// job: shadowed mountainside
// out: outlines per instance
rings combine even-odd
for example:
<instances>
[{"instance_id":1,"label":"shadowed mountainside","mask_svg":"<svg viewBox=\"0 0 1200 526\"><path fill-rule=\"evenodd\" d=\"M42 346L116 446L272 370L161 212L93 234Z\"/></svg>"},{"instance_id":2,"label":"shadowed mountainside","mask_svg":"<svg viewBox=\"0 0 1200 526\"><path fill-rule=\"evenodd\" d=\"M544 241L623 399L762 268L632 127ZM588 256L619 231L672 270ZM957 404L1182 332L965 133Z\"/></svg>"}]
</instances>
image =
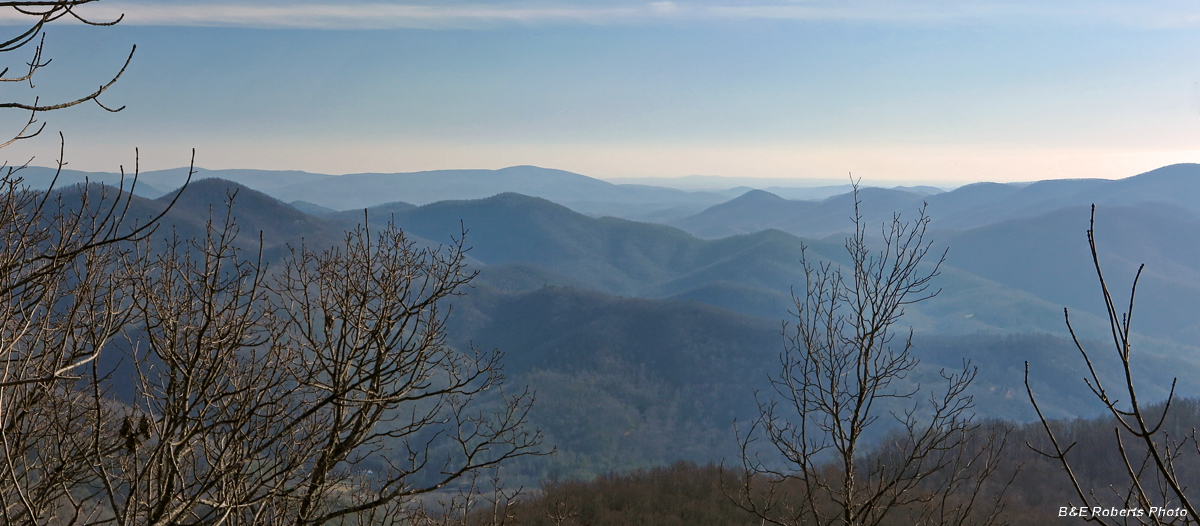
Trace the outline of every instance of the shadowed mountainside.
<instances>
[{"instance_id":1,"label":"shadowed mountainside","mask_svg":"<svg viewBox=\"0 0 1200 526\"><path fill-rule=\"evenodd\" d=\"M1135 314L1137 331L1182 343L1200 342L1200 320L1188 306L1200 305L1200 217L1188 210L1160 203L1146 203L1131 207L1098 205L1096 211L1096 240L1110 288L1117 298L1126 298L1139 265L1146 264L1140 279ZM1078 310L1103 315L1104 304L1095 274L1089 268L1091 257L1085 236L1090 214L1086 206L1064 208L1038 216L1011 220L962 232L945 240L952 249L949 262L976 275Z\"/></svg>"},{"instance_id":2,"label":"shadowed mountainside","mask_svg":"<svg viewBox=\"0 0 1200 526\"><path fill-rule=\"evenodd\" d=\"M845 262L845 252L840 241L807 241L775 229L712 240L699 239L672 227L608 218L591 218L542 199L506 193L488 199L444 202L391 212L398 224L416 236L446 244L461 235L465 224L472 257L492 267L516 264L543 269L550 274L532 281L548 284L567 284L596 289L607 293L656 298L692 299L751 315L782 320L792 306L791 290L805 281L799 262L804 245L811 262ZM910 321L921 330L962 334L981 330L1064 332L1059 305L1041 299L1034 293L1007 287L960 270L947 268L938 282L944 290L937 300L910 308ZM1100 328L1099 319L1082 315L1080 322L1083 328ZM347 212L332 218L357 222L358 215ZM509 279L521 281L510 273Z\"/></svg>"},{"instance_id":3,"label":"shadowed mountainside","mask_svg":"<svg viewBox=\"0 0 1200 526\"><path fill-rule=\"evenodd\" d=\"M417 207L401 201L369 209L371 223L392 218L420 243L445 243L461 235L465 224L473 267L483 271L472 290L454 301L452 344L504 349L509 374L538 390L540 403L533 416L564 451L546 463L525 466L526 471L580 477L685 458L700 461L720 458L731 453L731 423L754 417L752 389L763 389L781 348L780 320L788 317L791 287L804 284L799 261L804 244L811 262L845 263L841 240L809 241L775 229L705 241L670 226L587 216L546 200L513 193L483 199L439 202ZM936 385L940 368L957 368L968 357L981 367L975 399L982 414L1025 420L1030 416L1021 396L1023 363L1031 362L1033 387L1047 396L1047 411L1058 416L1089 414L1083 384L1063 381L1084 375L1069 341L1063 339L1062 303L1072 306L1080 331L1092 337L1104 336L1102 320L1088 311L1089 276L1085 237L1086 209L1065 209L1049 214L1002 222L937 239L952 249L936 285L944 289L936 299L910 307L900 325L918 330L915 354L925 362L907 382ZM362 222L361 210L312 217L270 196L224 180L206 179L194 182L163 223L185 236L201 234L210 209L218 213L231 191L238 191L234 212L241 229L243 247L255 251L262 230L267 260L274 261L302 239L311 247L336 245L344 230ZM1189 283L1196 271L1195 243L1166 229L1146 235L1158 225L1200 225L1187 211L1158 205L1101 208L1100 237L1116 242L1101 249L1129 260L1145 260L1176 280L1153 286L1145 295L1176 292L1156 308L1153 301L1139 302L1142 321L1173 302L1191 302ZM1139 336L1142 370L1134 371L1139 380L1155 386L1155 373L1165 370L1181 377L1180 392L1200 394L1195 348ZM1178 317L1135 326L1155 336L1187 334L1165 330L1187 319L1185 308ZM1001 186L965 189L981 203L1015 187ZM165 207L166 197L153 201L134 197L138 218ZM849 220L850 202L833 202L825 219L830 222ZM871 192L911 203L903 191ZM1119 274L1129 269L1124 261L1111 267ZM767 194L746 197L777 201ZM1146 391L1150 399L1166 394Z\"/></svg>"}]
</instances>

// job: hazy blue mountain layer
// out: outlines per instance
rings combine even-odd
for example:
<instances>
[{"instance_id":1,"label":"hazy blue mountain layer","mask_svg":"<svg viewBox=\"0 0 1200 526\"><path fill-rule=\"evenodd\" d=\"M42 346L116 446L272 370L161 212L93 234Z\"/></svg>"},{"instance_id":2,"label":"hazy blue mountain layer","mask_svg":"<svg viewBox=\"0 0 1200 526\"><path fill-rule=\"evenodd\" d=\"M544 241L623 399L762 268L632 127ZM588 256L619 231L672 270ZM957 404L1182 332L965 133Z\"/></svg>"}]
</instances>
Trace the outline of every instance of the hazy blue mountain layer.
<instances>
[{"instance_id":1,"label":"hazy blue mountain layer","mask_svg":"<svg viewBox=\"0 0 1200 526\"><path fill-rule=\"evenodd\" d=\"M505 194L482 200L441 202L421 207L398 209L388 214L412 235L443 243L460 236L465 224L472 257L487 265L521 264L550 272L547 284L570 284L610 293L645 297L691 299L751 315L782 320L792 306L791 290L805 282L799 258L806 243L810 261L846 262L841 240L805 240L775 229L711 240L700 239L670 227L610 218L592 218L547 201L515 194ZM938 284L944 289L937 299L911 308L910 322L922 331L961 334L983 330L1010 331L1065 332L1059 303L1043 300L1037 293L1011 287L947 266ZM1101 329L1098 318L1081 312L1079 322L1082 329ZM347 226L362 219L348 212L333 217L348 220Z\"/></svg>"},{"instance_id":2,"label":"hazy blue mountain layer","mask_svg":"<svg viewBox=\"0 0 1200 526\"><path fill-rule=\"evenodd\" d=\"M417 207L403 202L372 208L365 216L374 222L394 218L410 235L436 245L461 236L465 226L471 257L486 265L522 264L558 276L548 282L578 286L610 293L645 297L692 299L751 315L776 319L786 317L792 287L804 282L799 262L803 245L807 244L809 260L843 262L844 252L836 234L826 241L802 239L774 229L706 241L670 227L610 218L592 218L546 200L515 194L505 194L481 200L448 201ZM1063 332L1065 328L1057 312L1063 304L1077 310L1077 325L1087 333L1104 328L1086 246L1086 208L1067 208L1048 214L998 223L956 233L942 231L936 235L939 245L950 247L938 298L912 308L909 321L921 331L962 334L981 330ZM1197 322L1187 309L1176 308L1200 300L1200 275L1194 237L1200 222L1188 210L1156 204L1100 209L1101 251L1114 257L1112 271L1130 277L1135 263L1148 262L1139 309L1140 328L1159 339L1185 344L1195 342ZM345 212L316 218L263 194L241 188L234 214L242 223L243 232L264 231L266 259L273 260L304 239L311 245L333 245L341 236L337 233L364 221L361 212ZM211 205L219 205L237 184L204 180L194 183L170 218L182 228L198 233ZM896 197L897 190L863 193ZM775 200L758 191L745 197ZM846 195L844 207L854 206ZM512 275L517 282L531 279Z\"/></svg>"},{"instance_id":3,"label":"hazy blue mountain layer","mask_svg":"<svg viewBox=\"0 0 1200 526\"><path fill-rule=\"evenodd\" d=\"M304 172L237 169L213 170L197 168L193 180L214 178L227 180L290 202L299 201L325 209L340 210L361 209L397 201L421 204L454 199L477 199L505 192L515 192L549 199L590 215L606 215L651 220L667 220L692 214L732 197L722 193L698 191L688 192L671 188L631 184L619 185L569 172L529 166L518 166L495 170L446 170L410 173L329 175ZM154 199L185 183L188 170L184 168L141 172L135 194ZM121 174L63 170L57 182L59 187L89 181L117 185ZM47 189L56 171L43 167L29 167L20 173L32 188Z\"/></svg>"},{"instance_id":4,"label":"hazy blue mountain layer","mask_svg":"<svg viewBox=\"0 0 1200 526\"><path fill-rule=\"evenodd\" d=\"M854 201L846 193L821 201L791 201L760 191L748 192L690 219L707 220L713 237L707 240L671 226L587 215L546 199L513 193L416 205L404 200L337 213L312 201L290 204L232 181L208 178L193 182L165 218L154 238L201 236L208 220L224 221L226 201L236 192L233 211L245 256L257 257L261 232L263 260L272 265L301 243L318 250L339 244L347 228L394 219L419 245L432 246L466 235L472 268L482 271L473 288L454 300L451 343L504 350L511 383L536 388L540 402L533 416L564 453L523 467L531 472L581 476L684 458L702 461L731 455L733 420L745 422L755 415L753 391L770 389L765 377L776 369L792 292L803 293L802 254L814 263L847 264L840 232L849 227ZM898 211L907 219L925 201L940 230L930 233L939 248L948 247L947 259L935 284L942 291L930 301L910 306L900 325L916 330L914 354L924 362L906 385L936 386L941 369L961 368L964 357L980 368L975 394L980 415L1028 420L1032 415L1022 387L1025 361L1031 363L1031 381L1052 417L1095 414L1082 379L1087 373L1066 333L1062 307L1067 306L1088 348L1103 354L1106 325L1085 239L1089 210L1079 199L1097 199L1097 243L1119 304L1138 264L1145 263L1135 322L1138 365L1133 374L1150 400L1164 397L1171 378L1180 377L1179 393L1200 395L1200 354L1195 304L1200 304L1200 226L1196 205L1181 204L1197 166L1181 165L1120 181L1054 181L1024 185L973 184L948 193L925 195L898 189L863 189L860 207L872 225L889 219ZM130 218L142 221L163 210L173 194L153 200L132 197ZM824 237L798 237L774 224L776 210L788 210L795 222ZM1099 373L1116 381L1121 372L1101 363ZM717 236L721 228L739 229L737 235Z\"/></svg>"},{"instance_id":5,"label":"hazy blue mountain layer","mask_svg":"<svg viewBox=\"0 0 1200 526\"><path fill-rule=\"evenodd\" d=\"M863 188L859 194L865 217L872 223L887 221L894 212L911 218L923 202L928 204L927 212L933 220L933 228L940 230L962 230L1014 219L1039 215L1070 206L1105 205L1132 205L1150 202L1165 203L1200 214L1200 164L1177 164L1119 180L1084 179L1043 181L1027 184L976 183L941 193L930 193L921 187L906 189ZM736 198L709 208L697 214L667 222L700 237L713 238L774 228L804 237L822 237L850 231L847 211L854 201L845 193L815 201L790 200L765 191L749 191Z\"/></svg>"},{"instance_id":6,"label":"hazy blue mountain layer","mask_svg":"<svg viewBox=\"0 0 1200 526\"><path fill-rule=\"evenodd\" d=\"M756 416L754 392L770 397L769 375L778 372L777 356L784 346L779 321L740 315L694 302L623 298L567 287L547 287L517 294L494 290L484 278L479 291L457 301L453 328L457 344L505 350L506 370L518 384L527 384L538 392L538 403L531 416L563 453L529 468L566 477L589 477L611 470L659 464L676 459L701 461L735 457L734 421L744 424ZM1100 410L1082 380L1088 372L1069 339L1045 334L972 334L959 336L917 335L912 353L923 363L896 387L901 390L940 386L942 370L958 371L966 358L980 370L973 391L979 415L1025 421L1035 417L1023 385L1025 361L1031 363L1030 383L1051 418L1098 414ZM1179 393L1200 393L1199 369L1194 360L1143 352L1135 376L1149 399L1163 398L1169 384L1160 381L1161 370L1180 376ZM1099 372L1106 380L1119 381L1121 372L1109 362L1098 362ZM1086 342L1089 347L1105 352L1099 343ZM902 403L885 409L902 411Z\"/></svg>"},{"instance_id":7,"label":"hazy blue mountain layer","mask_svg":"<svg viewBox=\"0 0 1200 526\"><path fill-rule=\"evenodd\" d=\"M1109 287L1121 304L1126 304L1131 284L1140 264L1146 264L1138 285L1135 327L1141 332L1182 343L1200 342L1200 318L1192 306L1200 305L1200 218L1188 210L1161 203L1144 203L1134 206L1098 205L1096 211L1096 240ZM1012 220L964 231L945 240L951 248L950 263L974 274L1072 308L1100 315L1104 314L1104 303L1091 262L1086 234L1090 213L1087 206L1065 208L1037 216Z\"/></svg>"},{"instance_id":8,"label":"hazy blue mountain layer","mask_svg":"<svg viewBox=\"0 0 1200 526\"><path fill-rule=\"evenodd\" d=\"M853 194L845 193L819 201L801 201L787 200L765 191L754 190L730 201L712 207L696 215L671 221L670 224L701 237L716 238L743 233L750 233L773 228L801 236L819 238L852 230L850 219L854 209ZM890 220L895 212L907 217L915 217L926 199L925 195L899 190L876 188L862 188L858 195L865 218L870 225Z\"/></svg>"}]
</instances>

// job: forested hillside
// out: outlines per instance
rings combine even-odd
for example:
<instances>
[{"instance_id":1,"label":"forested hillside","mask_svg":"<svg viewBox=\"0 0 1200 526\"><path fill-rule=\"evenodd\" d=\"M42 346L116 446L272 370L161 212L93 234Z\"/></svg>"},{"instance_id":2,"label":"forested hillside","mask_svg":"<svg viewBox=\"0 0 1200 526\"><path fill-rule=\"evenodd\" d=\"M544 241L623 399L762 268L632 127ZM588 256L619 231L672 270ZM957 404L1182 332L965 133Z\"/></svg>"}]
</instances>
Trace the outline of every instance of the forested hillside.
<instances>
[{"instance_id":1,"label":"forested hillside","mask_svg":"<svg viewBox=\"0 0 1200 526\"><path fill-rule=\"evenodd\" d=\"M1179 105L1194 66L1200 8L1190 4L978 2L471 0L281 0L258 4L201 0L18 0L0 2L5 158L0 167L0 524L47 526L816 526L1195 525L1200 513L1200 164L1164 164L1194 157L1195 123Z\"/></svg>"},{"instance_id":2,"label":"forested hillside","mask_svg":"<svg viewBox=\"0 0 1200 526\"><path fill-rule=\"evenodd\" d=\"M150 240L154 250L168 250L171 240L203 237L210 222L236 221L238 235L232 246L263 263L269 276L284 271L291 256L301 250L320 252L343 244L345 232L363 225L376 229L393 220L415 246L433 249L465 239L464 264L475 276L460 295L448 297L447 342L456 349L500 350L507 381L537 394L527 418L556 450L555 455L520 458L506 466L509 483L531 485L555 479L541 499L523 503L523 509L571 501L570 492L628 491L644 482L672 487L671 476L708 482L684 491L695 501L685 509L743 519L718 490L718 470L693 466L735 461L741 453L736 434L760 416L758 401L775 389L767 379L778 372L779 355L795 322L796 298L806 279L800 261L837 268L851 263L839 234L838 217L854 209L852 194L817 202L796 202L753 191L704 213L717 224L733 225L741 218L762 223L726 237L700 238L672 226L585 215L560 204L515 193L418 205L397 201L361 210L335 211L284 202L231 181L207 177L153 200L130 195L127 220L144 223L165 212ZM1069 307L1074 328L1088 349L1100 348L1105 334L1103 299L1087 269L1087 208L1070 206L1020 217L997 213L989 224L955 231L934 213L931 234L935 254L948 254L933 282L937 295L905 309L901 324L914 327L913 356L921 362L892 386L899 391L924 393L967 360L979 371L970 389L972 411L982 419L1002 419L1020 426L1021 441L1036 439L1036 428L1022 423L1037 419L1024 387L1025 366L1045 417L1063 419L1091 417L1103 411L1083 381L1090 373L1067 333L1062 308ZM1147 202L1099 207L1095 229L1104 263L1114 276L1125 280L1144 261L1137 358L1130 375L1147 400L1162 400L1172 388L1162 371L1177 379L1175 396L1200 395L1200 350L1190 344L1196 321L1178 305L1193 303L1200 283L1188 237L1197 216L1185 207ZM898 190L863 191L860 206L869 225L894 215L883 203L913 214L927 201L931 215L957 193L978 219L984 204L1027 190L1009 185L975 185L944 194L921 196ZM124 351L146 335L135 327L96 362L114 378L136 378ZM791 207L792 222L826 237L806 238L766 226L773 206ZM1051 201L1108 184L1086 181L1031 185ZM626 504L568 504L595 524L604 523L604 505L632 511ZM1125 373L1110 361L1093 364L1100 378L1120 379ZM121 383L111 394L130 402L138 396L129 383ZM902 413L906 401L881 401L880 412ZM886 439L886 424L865 436L870 445ZM1039 466L1011 446L1012 462ZM665 509L647 495L639 507ZM1016 488L1031 487L1038 478L1020 478ZM1017 492L1012 499L1037 499L1039 494ZM660 469L678 460L696 463ZM67 208L77 190L66 189ZM382 470L378 460L362 466Z\"/></svg>"},{"instance_id":3,"label":"forested hillside","mask_svg":"<svg viewBox=\"0 0 1200 526\"><path fill-rule=\"evenodd\" d=\"M264 261L272 266L301 244L313 249L334 246L344 229L394 220L417 244L433 247L466 236L470 266L481 273L465 296L453 300L450 339L456 346L503 350L507 374L540 393L531 418L553 438L561 454L522 468L572 478L681 460L704 462L727 458L736 451L731 425L754 417L753 391L763 391L783 342L783 325L794 311L792 292L805 280L799 263L802 247L811 262L847 263L839 235L809 240L771 228L717 239L702 239L668 226L585 215L546 200L508 192L480 200L447 201L418 206L398 201L363 210L312 215L236 183L212 178L192 182L163 221L182 237L196 236L232 195L243 248L254 251L262 231ZM981 370L973 392L981 416L1026 421L1035 416L1023 397L1022 368L1027 360L1033 368L1031 382L1048 397L1044 408L1053 418L1094 415L1084 384L1058 380L1084 377L1085 370L1067 336L1061 308L1070 307L1075 328L1084 338L1103 338L1102 304L1086 268L1086 208L1070 207L960 231L936 229L934 243L949 252L935 284L941 290L935 299L908 307L903 322L916 328L915 352L923 364L907 382L914 387L937 380L938 371L971 360ZM1099 208L1098 236L1117 276L1131 272L1134 262L1146 262L1139 338L1142 357L1133 373L1153 400L1167 395L1158 371L1169 370L1181 379L1176 391L1188 397L1200 393L1200 364L1187 336L1196 321L1172 305L1190 303L1195 259L1175 234L1156 226L1196 221L1187 209L1148 204ZM944 194L920 196L897 190L862 193L869 223L893 213L870 205L885 196L897 207L946 204L953 193L969 209L1027 190L1009 185L974 185ZM753 191L722 206L726 224L742 216L736 207L751 199L822 211L819 228L832 232L853 202L846 195L821 202L791 202ZM1032 185L1042 195L1073 195L1108 183L1085 181ZM170 194L155 201L133 200L144 219L170 201ZM750 206L761 215L770 207Z\"/></svg>"},{"instance_id":4,"label":"forested hillside","mask_svg":"<svg viewBox=\"0 0 1200 526\"><path fill-rule=\"evenodd\" d=\"M677 525L704 524L735 526L760 524L761 520L739 508L730 496L739 484L736 467L711 463L706 465L680 461L669 465L610 474L590 480L558 480L545 483L539 493L512 507L511 514L521 524L544 525L566 524L616 526L635 524ZM992 486L976 497L982 499L993 498L1004 489L1007 504L997 518L999 522L1036 526L1061 524L1078 519L1058 516L1058 509L1068 502L1078 502L1069 477L1057 464L1033 451L1026 443L1041 448L1049 447L1039 423L1013 426L1009 434L1010 446L1002 462L1013 470L1012 484ZM1112 433L1115 421L1109 418L1054 421L1053 425L1065 431L1061 438L1078 444L1074 457L1084 462L1075 474L1082 487L1096 489L1107 508L1125 509L1126 505L1121 496L1112 494L1111 487L1123 487L1126 477L1121 467L1124 463ZM1177 413L1165 424L1175 429L1188 429L1200 424L1199 402L1191 400L1177 405ZM1180 478L1190 485L1200 483L1200 471L1192 464L1180 470ZM881 524L910 525L910 517L901 512ZM983 427L1012 425L989 420ZM1160 517L1167 524L1175 517Z\"/></svg>"}]
</instances>

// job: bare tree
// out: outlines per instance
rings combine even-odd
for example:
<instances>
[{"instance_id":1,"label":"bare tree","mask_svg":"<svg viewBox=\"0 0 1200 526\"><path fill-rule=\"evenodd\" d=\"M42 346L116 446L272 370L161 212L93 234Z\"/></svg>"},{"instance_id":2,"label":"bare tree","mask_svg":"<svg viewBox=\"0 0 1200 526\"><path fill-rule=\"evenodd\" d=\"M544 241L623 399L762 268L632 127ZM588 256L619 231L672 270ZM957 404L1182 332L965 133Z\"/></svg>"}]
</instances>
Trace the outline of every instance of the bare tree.
<instances>
[{"instance_id":1,"label":"bare tree","mask_svg":"<svg viewBox=\"0 0 1200 526\"><path fill-rule=\"evenodd\" d=\"M456 491L441 495L428 504L423 502L419 504L409 513L405 514L406 524L422 524L428 526L500 526L522 524L516 515L525 488L505 488L500 466L496 466L485 471L474 471Z\"/></svg>"},{"instance_id":2,"label":"bare tree","mask_svg":"<svg viewBox=\"0 0 1200 526\"><path fill-rule=\"evenodd\" d=\"M1061 440L1062 433L1042 413L1029 382L1029 365L1026 361L1025 383L1030 401L1036 410L1049 442L1049 448L1033 450L1061 465L1080 501L1067 503L1066 515L1104 524L1194 524L1197 520L1196 508L1187 495L1188 485L1183 476L1185 465L1196 466L1200 459L1200 446L1195 429L1173 435L1164 423L1168 421L1175 397L1176 378L1172 379L1170 393L1159 408L1141 398L1134 382L1131 330L1137 285L1145 265L1140 265L1132 281L1127 305L1122 312L1105 279L1095 241L1095 208L1093 204L1087 236L1094 268L1103 296L1110 325L1111 340L1120 377L1114 390L1096 371L1097 355L1085 349L1071 324L1068 310L1064 308L1064 317L1074 343L1088 369L1085 383L1114 420L1114 444L1122 460L1127 481L1122 485L1113 485L1097 493L1096 488L1085 488L1075 473L1082 459L1070 454L1076 443L1066 444ZM1141 513L1108 515L1110 509L1136 509Z\"/></svg>"},{"instance_id":3,"label":"bare tree","mask_svg":"<svg viewBox=\"0 0 1200 526\"><path fill-rule=\"evenodd\" d=\"M101 352L135 315L128 273L120 270L131 264L133 245L151 235L165 211L141 224L128 220L132 196L123 187L81 186L42 192L28 190L17 177L0 177L0 318L3 324L0 342L0 504L6 523L46 524L81 520L96 511L85 495L92 452L75 441L95 426L93 414L87 410L86 395L76 384L98 361Z\"/></svg>"},{"instance_id":4,"label":"bare tree","mask_svg":"<svg viewBox=\"0 0 1200 526\"><path fill-rule=\"evenodd\" d=\"M137 169L129 189L91 186L36 192L21 185L20 166L5 167L0 189L0 307L4 325L0 340L0 511L6 524L267 524L276 525L408 523L431 519L415 497L441 490L473 495L475 475L508 459L541 452L541 434L525 427L532 394L504 395L500 353L452 349L445 342L446 301L470 281L461 241L445 249L419 249L391 224L375 233L364 227L350 233L341 247L318 253L301 247L277 274L268 274L260 258L247 260L234 246L238 231L231 212L209 223L202 240L172 238L162 251L147 242L166 210L139 223L128 218ZM19 76L0 72L0 82L28 82L51 61L43 58L45 25L68 16L89 25L113 25L119 20L97 22L80 15L78 7L98 0L0 2L31 19L29 27L0 43L0 53L32 48L32 56ZM111 112L98 98L123 75L133 51L109 82L75 99L47 104L38 99L0 103L0 108L28 111L24 126L0 147L40 134L38 114L92 101ZM112 352L115 340L127 340L132 379L99 368L100 353ZM109 391L125 380L136 384L134 400L118 400Z\"/></svg>"},{"instance_id":5,"label":"bare tree","mask_svg":"<svg viewBox=\"0 0 1200 526\"><path fill-rule=\"evenodd\" d=\"M119 23L123 16L113 20L92 20L78 10L83 6L100 0L26 0L22 1L0 1L0 8L11 8L21 15L28 17L30 22L11 37L0 37L0 53L8 53L33 47L30 57L16 74L8 75L11 66L0 70L0 83L27 83L31 89L35 88L34 79L36 72L51 63L51 59L43 57L45 38L44 29L48 24L64 18L72 19L83 24L97 26L110 26ZM19 130L6 141L0 144L0 149L20 140L32 138L43 132L45 124L37 120L37 113L63 109L92 101L108 112L120 112L125 107L111 108L101 103L99 97L116 83L125 72L136 50L134 45L123 65L110 80L96 89L71 100L48 103L43 103L37 96L31 101L0 102L0 109L12 109L28 111L28 117Z\"/></svg>"},{"instance_id":6,"label":"bare tree","mask_svg":"<svg viewBox=\"0 0 1200 526\"><path fill-rule=\"evenodd\" d=\"M946 255L928 263L932 244L924 238L930 220L922 207L916 219L906 223L898 214L882 228L877 247L872 249L855 185L854 234L845 241L850 264L844 267L802 259L806 280L805 294L794 296L796 311L780 361L780 373L770 379L776 396L758 401L760 417L740 440L743 466L742 486L732 496L737 504L769 524L876 525L891 517L912 524L996 524L1003 491L984 500L979 489L1000 470L998 460L1007 435L1003 432L974 440L973 401L967 390L977 372L967 361L959 372L941 371L942 388L927 392L904 382L920 363L912 354L912 329L898 339L894 329L908 305L934 297L938 292L929 288ZM866 447L867 430L888 425L879 418L889 412L897 427L872 451ZM766 437L772 456L765 460L752 451L760 436Z\"/></svg>"},{"instance_id":7,"label":"bare tree","mask_svg":"<svg viewBox=\"0 0 1200 526\"><path fill-rule=\"evenodd\" d=\"M390 222L375 235L364 226L348 234L343 247L318 254L303 249L292 257L272 288L281 298L274 315L287 330L280 341L304 357L297 384L312 393L312 406L322 414L314 468L307 474L297 513L307 522L317 523L445 487L464 476L512 458L540 452L541 434L524 429L532 398L527 390L509 398L500 391L489 411L475 408L487 390L500 388L503 380L500 351L454 350L446 344L446 301L476 276L465 268L464 235L455 244L440 249L420 249ZM370 491L357 491L354 501L335 511L317 511L335 497L337 465L358 463L367 454L379 451L389 444L404 446L405 455L388 463Z\"/></svg>"},{"instance_id":8,"label":"bare tree","mask_svg":"<svg viewBox=\"0 0 1200 526\"><path fill-rule=\"evenodd\" d=\"M149 237L166 210L139 223L128 218L137 176L136 160L131 180L123 176L117 188L85 185L63 189L53 188L65 164L60 135L58 170L48 190L40 192L27 189L19 174L26 164L0 166L0 311L3 329L0 335L0 511L6 524L41 524L84 523L100 514L88 466L95 463L97 449L79 441L98 428L97 414L89 409L87 393L77 385L88 369L94 370L102 350L128 325L135 312L128 272L134 244ZM90 25L113 25L120 20L94 21L78 12L79 7L97 0L0 1L0 8L10 8L29 19L29 25L0 40L0 53L31 51L15 75L6 66L0 73L0 83L35 85L35 73L52 62L43 56L46 25L66 17ZM40 134L45 125L38 122L38 113L67 108L92 101L111 113L122 109L104 106L98 98L124 74L134 50L110 81L73 99L46 103L33 93L32 100L1 102L0 108L29 112L27 120L0 148Z\"/></svg>"},{"instance_id":9,"label":"bare tree","mask_svg":"<svg viewBox=\"0 0 1200 526\"><path fill-rule=\"evenodd\" d=\"M419 508L416 496L451 487L475 473L516 457L541 453L541 434L524 427L533 397L528 392L509 397L498 391L503 378L499 352L458 351L445 344L445 301L471 280L461 241L444 249L420 249L391 223L376 233L363 227L348 234L342 246L319 253L300 247L275 275L268 275L260 263L242 258L234 243L238 232L231 216L209 222L206 239L176 240L162 254L138 254L141 266L132 281L141 345L132 349L139 394L133 406L118 406L103 394L104 375L92 373L90 408L95 417L89 440L101 508L93 520L98 524L241 524L306 525L412 521Z\"/></svg>"},{"instance_id":10,"label":"bare tree","mask_svg":"<svg viewBox=\"0 0 1200 526\"><path fill-rule=\"evenodd\" d=\"M451 349L445 342L446 301L471 280L461 241L444 249L420 249L391 223L376 233L364 227L348 233L343 246L319 253L301 247L274 275L236 250L237 228L230 213L209 223L204 239L172 239L165 249L154 249L147 238L161 217L123 227L131 196L101 187L76 187L55 194L25 190L14 181L0 208L0 229L4 333L0 337L0 506L6 524L350 524L414 522L428 516L416 497L442 490L474 496L474 476L511 458L541 453L541 434L525 427L532 394L504 395L500 353ZM119 400L108 393L115 384L132 380L98 367L100 352L113 352L113 340L128 340L137 394L133 400Z\"/></svg>"}]
</instances>

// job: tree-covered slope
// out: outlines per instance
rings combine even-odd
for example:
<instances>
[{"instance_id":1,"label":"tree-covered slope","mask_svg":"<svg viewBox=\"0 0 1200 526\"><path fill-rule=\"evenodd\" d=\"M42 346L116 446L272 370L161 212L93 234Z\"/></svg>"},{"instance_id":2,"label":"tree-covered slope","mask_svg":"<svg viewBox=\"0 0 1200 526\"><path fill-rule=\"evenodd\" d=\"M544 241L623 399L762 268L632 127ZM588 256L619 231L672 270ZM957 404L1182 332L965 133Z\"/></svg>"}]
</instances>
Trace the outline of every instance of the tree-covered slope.
<instances>
[{"instance_id":1,"label":"tree-covered slope","mask_svg":"<svg viewBox=\"0 0 1200 526\"><path fill-rule=\"evenodd\" d=\"M1136 206L1098 206L1096 212L1096 242L1111 290L1119 298L1126 298L1139 265L1145 264L1139 283L1134 326L1137 331L1189 345L1200 340L1200 321L1194 308L1200 304L1200 219L1187 210L1161 203L1148 203ZM1008 221L965 231L945 240L951 248L950 264L979 276L1080 311L1103 315L1104 302L1092 264L1086 236L1090 215L1088 207L1069 207L1039 216Z\"/></svg>"}]
</instances>

